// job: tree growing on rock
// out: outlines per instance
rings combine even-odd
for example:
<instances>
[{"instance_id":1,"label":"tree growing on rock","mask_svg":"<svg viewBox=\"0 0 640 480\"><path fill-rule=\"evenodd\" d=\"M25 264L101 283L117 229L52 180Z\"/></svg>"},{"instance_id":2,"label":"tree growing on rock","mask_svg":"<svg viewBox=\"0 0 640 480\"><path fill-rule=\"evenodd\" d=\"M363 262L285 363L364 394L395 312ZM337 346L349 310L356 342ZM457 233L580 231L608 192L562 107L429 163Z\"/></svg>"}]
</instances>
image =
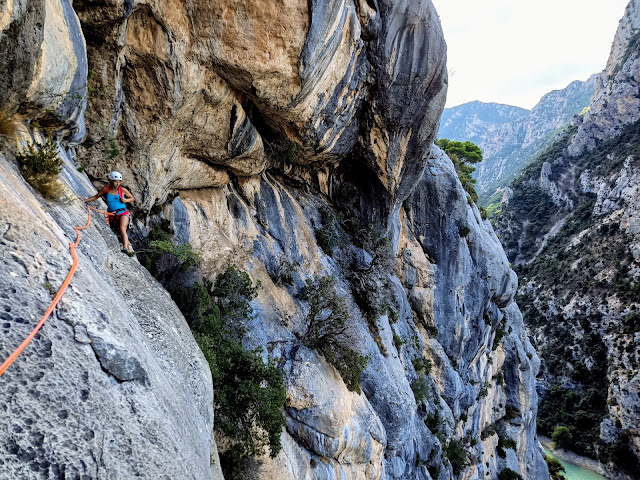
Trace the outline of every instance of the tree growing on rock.
<instances>
[{"instance_id":1,"label":"tree growing on rock","mask_svg":"<svg viewBox=\"0 0 640 480\"><path fill-rule=\"evenodd\" d=\"M367 359L359 354L348 346L349 342L347 321L349 317L349 311L345 299L340 297L336 291L336 280L328 276L323 276L313 281L307 280L304 297L309 303L310 309L306 318L308 326L303 337L303 343L310 348L315 349L324 356L327 361L337 369L349 390L360 393L360 376L366 365Z\"/></svg>"},{"instance_id":2,"label":"tree growing on rock","mask_svg":"<svg viewBox=\"0 0 640 480\"><path fill-rule=\"evenodd\" d=\"M462 185L474 202L478 202L478 196L475 187L476 180L471 176L476 169L471 165L481 162L483 158L481 148L469 141L462 142L443 138L436 141L435 144L443 150L453 162L457 173Z\"/></svg>"}]
</instances>

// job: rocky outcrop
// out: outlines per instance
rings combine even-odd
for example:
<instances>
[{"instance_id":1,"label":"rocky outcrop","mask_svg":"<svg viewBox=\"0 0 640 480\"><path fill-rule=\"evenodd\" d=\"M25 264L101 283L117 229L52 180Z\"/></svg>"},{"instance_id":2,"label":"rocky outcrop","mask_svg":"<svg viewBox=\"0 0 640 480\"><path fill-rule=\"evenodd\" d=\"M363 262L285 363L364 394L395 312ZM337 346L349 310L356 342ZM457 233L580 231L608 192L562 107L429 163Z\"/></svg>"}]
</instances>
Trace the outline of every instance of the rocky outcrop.
<instances>
[{"instance_id":1,"label":"rocky outcrop","mask_svg":"<svg viewBox=\"0 0 640 480\"><path fill-rule=\"evenodd\" d=\"M29 291L16 307L10 295L1 300L8 342L17 343L28 329L23 319L38 315L67 269L62 256L73 225L83 223L85 211L73 195L88 196L109 170L120 170L135 198L133 242L141 245L152 226L163 221L171 227L176 242L187 243L202 255L200 273L211 281L231 263L246 271L260 287L241 339L246 349L260 348L265 361L271 358L283 374L287 391L281 452L250 465L248 478L309 479L492 479L507 468L529 479L545 479L548 473L535 437L536 399L533 386L539 362L525 334L520 313L513 301L517 281L490 225L468 201L450 160L432 144L446 93L445 43L432 2L314 2L303 4L122 1L73 2L86 42L86 139L78 146L84 102L71 112L52 102L34 107L1 97L18 129L16 143L5 138L0 163L2 203L19 207L3 209L3 257L9 274L2 277L8 291ZM213 428L211 377L180 312L168 296L138 263L120 254L113 234L96 218L81 243L81 268L62 304L28 351L5 375L12 388L0 392L7 436L0 452L0 471L10 477L31 478L58 476L192 478L221 478ZM309 308L304 288L324 275L331 277L348 308L348 345L368 360L360 379L361 391L350 391L334 366L304 342ZM39 112L58 107L55 120L46 124L65 158L63 202L47 202L17 174L16 151L45 131ZM13 9L7 29L47 23L49 3L39 11ZM31 80L44 61L11 76L17 89L23 77ZM322 229L331 229L333 244L320 243ZM74 30L56 24L75 46Z\"/></svg>"},{"instance_id":2,"label":"rocky outcrop","mask_svg":"<svg viewBox=\"0 0 640 480\"><path fill-rule=\"evenodd\" d=\"M87 62L84 39L78 19L69 1L52 2L42 0L25 3L8 2L0 8L0 49L3 53L0 65L5 74L0 82L0 104L7 113L19 115L46 126L58 128L64 126L69 141L80 141L84 135L84 110L86 103Z\"/></svg>"},{"instance_id":3,"label":"rocky outcrop","mask_svg":"<svg viewBox=\"0 0 640 480\"><path fill-rule=\"evenodd\" d=\"M139 4L131 11L113 9L107 22L103 11L79 1L75 5L85 29L91 30L87 46L93 74L89 82L90 92L97 92L88 108L89 134L94 141L78 152L96 178L116 166L136 179L135 191L144 192L145 208L166 201L168 191L218 186L228 181L228 175L252 176L266 169L265 133L270 151L278 151L286 162L303 164L341 159L355 147L362 126L369 133L361 136L363 152L378 180L377 185L387 213L397 207L415 184L425 160L422 150L428 149L445 99L445 47L437 15L430 1L411 6L404 3L330 2L301 7L296 5L269 6L250 2L230 5L196 2L183 9L181 2ZM128 138L133 146L124 159L110 158L112 136ZM105 161L99 170L88 160L98 153ZM156 179L161 171L164 178L159 184Z\"/></svg>"},{"instance_id":4,"label":"rocky outcrop","mask_svg":"<svg viewBox=\"0 0 640 480\"><path fill-rule=\"evenodd\" d=\"M637 54L640 43L640 3L632 0L628 4L615 36L606 68L598 78L589 110L583 118L583 122L573 139L568 151L571 156L578 156L585 152L590 151L605 140L619 136L623 127L635 123L640 117L640 90L639 86L640 70L640 60Z\"/></svg>"},{"instance_id":5,"label":"rocky outcrop","mask_svg":"<svg viewBox=\"0 0 640 480\"><path fill-rule=\"evenodd\" d=\"M537 104L529 111L521 108L492 103L473 102L444 110L438 137L477 143L483 153L483 160L477 167L477 189L481 203L486 203L496 190L506 185L538 154L548 147L557 135L569 122L574 115L583 113L592 98L597 76L593 75L587 81L574 81L563 89L553 91L543 96Z\"/></svg>"}]
</instances>

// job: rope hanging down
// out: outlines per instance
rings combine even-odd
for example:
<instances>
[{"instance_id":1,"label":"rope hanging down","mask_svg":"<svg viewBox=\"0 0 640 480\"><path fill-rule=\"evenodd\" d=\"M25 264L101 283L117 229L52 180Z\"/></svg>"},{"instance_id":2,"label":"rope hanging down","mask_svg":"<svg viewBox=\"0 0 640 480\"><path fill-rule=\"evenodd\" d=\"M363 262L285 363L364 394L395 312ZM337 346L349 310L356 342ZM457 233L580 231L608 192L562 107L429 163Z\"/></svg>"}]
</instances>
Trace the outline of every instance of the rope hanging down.
<instances>
[{"instance_id":1,"label":"rope hanging down","mask_svg":"<svg viewBox=\"0 0 640 480\"><path fill-rule=\"evenodd\" d=\"M88 218L87 223L83 226L73 228L77 235L76 241L69 243L71 254L73 259L73 263L61 287L48 308L38 323L32 331L7 359L0 366L0 377L6 370L12 364L31 341L45 322L59 302L67 288L76 271L79 261L76 253L76 249L82 237L80 231L87 228L91 222L91 210L105 215L105 219L114 214L100 210L94 207L88 206Z\"/></svg>"}]
</instances>

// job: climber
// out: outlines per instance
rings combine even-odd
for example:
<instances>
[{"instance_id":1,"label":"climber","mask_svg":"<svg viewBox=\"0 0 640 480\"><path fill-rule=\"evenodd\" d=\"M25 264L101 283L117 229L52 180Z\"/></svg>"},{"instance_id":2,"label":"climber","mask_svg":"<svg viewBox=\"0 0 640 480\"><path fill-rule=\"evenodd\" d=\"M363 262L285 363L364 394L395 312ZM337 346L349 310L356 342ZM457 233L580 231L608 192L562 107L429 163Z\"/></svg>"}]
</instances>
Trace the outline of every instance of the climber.
<instances>
[{"instance_id":1,"label":"climber","mask_svg":"<svg viewBox=\"0 0 640 480\"><path fill-rule=\"evenodd\" d=\"M129 243L127 230L130 220L130 213L127 209L126 203L133 203L135 199L129 191L121 186L122 180L122 175L115 170L108 174L109 184L105 186L96 194L88 198L84 199L85 203L91 202L105 195L108 212L115 213L109 217L109 222L112 228L118 229L122 240L123 246L122 252L131 256L136 255ZM108 192L113 191L113 193Z\"/></svg>"}]
</instances>

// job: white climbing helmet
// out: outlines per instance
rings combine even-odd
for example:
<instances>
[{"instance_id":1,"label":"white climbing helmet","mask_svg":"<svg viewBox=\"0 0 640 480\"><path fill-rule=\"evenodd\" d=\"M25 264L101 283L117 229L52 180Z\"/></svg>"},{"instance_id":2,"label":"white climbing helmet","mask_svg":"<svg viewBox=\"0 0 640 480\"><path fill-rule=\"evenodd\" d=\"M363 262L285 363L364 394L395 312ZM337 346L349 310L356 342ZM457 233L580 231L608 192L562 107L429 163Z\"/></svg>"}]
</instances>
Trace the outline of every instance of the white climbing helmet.
<instances>
[{"instance_id":1,"label":"white climbing helmet","mask_svg":"<svg viewBox=\"0 0 640 480\"><path fill-rule=\"evenodd\" d=\"M117 171L113 171L109 173L108 178L110 180L122 180L122 174Z\"/></svg>"}]
</instances>

